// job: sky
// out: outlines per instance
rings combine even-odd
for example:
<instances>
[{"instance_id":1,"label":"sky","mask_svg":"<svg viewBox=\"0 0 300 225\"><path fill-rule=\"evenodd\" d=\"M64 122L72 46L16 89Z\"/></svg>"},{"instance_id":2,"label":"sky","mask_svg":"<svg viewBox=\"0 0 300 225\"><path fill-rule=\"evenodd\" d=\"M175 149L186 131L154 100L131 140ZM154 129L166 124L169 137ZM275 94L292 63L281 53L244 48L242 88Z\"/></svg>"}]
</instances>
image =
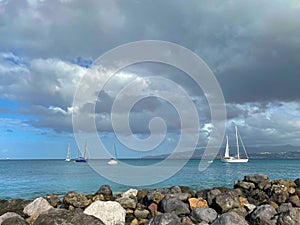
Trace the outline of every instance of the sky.
<instances>
[{"instance_id":1,"label":"sky","mask_svg":"<svg viewBox=\"0 0 300 225\"><path fill-rule=\"evenodd\" d=\"M300 145L300 1L296 0L202 1L195 0L183 1L168 1L132 0L124 1L102 0L0 0L0 158L64 158L70 142L73 157L77 156L77 148L81 149L87 140L89 148L93 148L93 140L90 140L89 128L82 130L82 135L77 145L74 138L71 113L80 112L83 124L91 106L88 101L78 111L73 106L73 100L76 89L82 78L88 74L96 59L106 52L120 45L140 40L161 40L175 43L189 49L202 58L214 74L223 92L227 113L226 128L231 141L233 141L233 127L237 124L246 146L291 145ZM167 125L167 135L159 146L151 151L141 153L127 148L115 137L110 118L112 105L119 91L132 82L136 82L136 89L126 94L127 99L155 90L163 90L172 96L177 91L160 83L153 84L147 76L157 76L167 78L179 84L193 100L200 119L198 146L205 146L210 137L212 128L210 110L204 93L183 71L168 65L151 62L145 62L126 67L113 76L97 97L95 120L99 137L110 152L112 143L116 143L120 157L140 157L146 155L161 154L172 151L178 140L180 133L180 117L174 108L166 100L153 97L143 99L134 106L129 117L130 126L134 136L144 139L149 136L149 121L155 117L161 117ZM126 115L121 111L118 115L121 122ZM184 101L178 96L177 103L183 105ZM101 84L105 78L96 80ZM110 157L105 152L102 157ZM190 113L188 109L183 113ZM126 105L126 99L122 102Z\"/></svg>"}]
</instances>

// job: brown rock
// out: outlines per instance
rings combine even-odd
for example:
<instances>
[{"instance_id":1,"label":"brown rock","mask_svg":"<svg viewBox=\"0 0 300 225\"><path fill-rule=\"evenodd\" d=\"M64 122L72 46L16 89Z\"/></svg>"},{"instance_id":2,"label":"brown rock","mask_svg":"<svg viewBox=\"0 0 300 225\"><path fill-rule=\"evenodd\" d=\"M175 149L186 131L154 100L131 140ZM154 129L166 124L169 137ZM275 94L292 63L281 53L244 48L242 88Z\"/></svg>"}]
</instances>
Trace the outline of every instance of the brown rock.
<instances>
[{"instance_id":1,"label":"brown rock","mask_svg":"<svg viewBox=\"0 0 300 225\"><path fill-rule=\"evenodd\" d=\"M149 192L148 190L144 189L140 190L139 190L136 197L137 197L138 202L143 202L145 197L146 197Z\"/></svg>"},{"instance_id":2,"label":"brown rock","mask_svg":"<svg viewBox=\"0 0 300 225\"><path fill-rule=\"evenodd\" d=\"M196 208L207 208L209 207L207 201L205 199L201 198L189 198L188 200L190 207L191 211L192 210Z\"/></svg>"},{"instance_id":3,"label":"brown rock","mask_svg":"<svg viewBox=\"0 0 300 225\"><path fill-rule=\"evenodd\" d=\"M239 196L239 200L242 207L244 207L245 204L249 204L249 203L247 199L248 198L240 197Z\"/></svg>"},{"instance_id":4,"label":"brown rock","mask_svg":"<svg viewBox=\"0 0 300 225\"><path fill-rule=\"evenodd\" d=\"M148 224L148 221L150 220L146 219L140 219L139 222L139 224Z\"/></svg>"},{"instance_id":5,"label":"brown rock","mask_svg":"<svg viewBox=\"0 0 300 225\"><path fill-rule=\"evenodd\" d=\"M148 207L149 210L152 216L153 216L157 215L158 209L158 208L157 204L153 203L151 203Z\"/></svg>"},{"instance_id":6,"label":"brown rock","mask_svg":"<svg viewBox=\"0 0 300 225\"><path fill-rule=\"evenodd\" d=\"M109 185L102 185L98 191L97 191L95 195L99 195L102 194L104 196L105 200L112 200L113 194L113 193Z\"/></svg>"},{"instance_id":7,"label":"brown rock","mask_svg":"<svg viewBox=\"0 0 300 225\"><path fill-rule=\"evenodd\" d=\"M300 200L298 195L292 195L291 197L290 195L289 202L293 204L292 205L296 207L300 207Z\"/></svg>"},{"instance_id":8,"label":"brown rock","mask_svg":"<svg viewBox=\"0 0 300 225\"><path fill-rule=\"evenodd\" d=\"M183 217L181 221L181 224L184 225L194 225L194 224L190 218L188 217Z\"/></svg>"},{"instance_id":9,"label":"brown rock","mask_svg":"<svg viewBox=\"0 0 300 225\"><path fill-rule=\"evenodd\" d=\"M130 225L138 225L139 223L137 219L136 218L134 219L130 222Z\"/></svg>"},{"instance_id":10,"label":"brown rock","mask_svg":"<svg viewBox=\"0 0 300 225\"><path fill-rule=\"evenodd\" d=\"M296 190L294 187L289 187L287 190L287 191L289 194L293 194L297 191Z\"/></svg>"},{"instance_id":11,"label":"brown rock","mask_svg":"<svg viewBox=\"0 0 300 225\"><path fill-rule=\"evenodd\" d=\"M92 198L93 203L94 202L98 200L103 201L105 201L105 197L101 194L97 195L94 195Z\"/></svg>"},{"instance_id":12,"label":"brown rock","mask_svg":"<svg viewBox=\"0 0 300 225\"><path fill-rule=\"evenodd\" d=\"M76 208L84 208L91 204L91 200L86 197L85 195L76 193L77 192L69 192L64 196L63 200L66 205L75 207Z\"/></svg>"}]
</instances>

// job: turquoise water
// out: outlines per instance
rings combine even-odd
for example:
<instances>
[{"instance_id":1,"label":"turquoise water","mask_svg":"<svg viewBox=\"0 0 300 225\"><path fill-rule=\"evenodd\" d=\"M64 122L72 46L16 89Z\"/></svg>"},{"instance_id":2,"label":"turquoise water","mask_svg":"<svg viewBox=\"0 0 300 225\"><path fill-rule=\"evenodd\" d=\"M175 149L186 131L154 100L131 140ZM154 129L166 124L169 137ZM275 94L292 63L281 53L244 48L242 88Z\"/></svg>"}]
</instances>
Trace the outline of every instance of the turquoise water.
<instances>
[{"instance_id":1,"label":"turquoise water","mask_svg":"<svg viewBox=\"0 0 300 225\"><path fill-rule=\"evenodd\" d=\"M31 199L46 194L52 193L63 194L71 190L83 193L95 193L102 184L109 184L114 192L119 192L124 191L132 187L118 184L110 181L100 176L85 163L80 163L66 162L62 160L10 160L6 161L0 161L0 199L21 198ZM216 186L223 186L232 187L235 180L243 179L244 175L252 173L263 173L269 175L271 179L290 179L294 180L300 177L300 160L250 160L248 163L234 164L223 163L216 159L204 172L198 171L198 160L190 160L180 171L170 178L160 183L145 187L145 188L168 187L175 185L186 185L196 189L210 188ZM134 165L153 164L158 160L124 160L124 162ZM103 161L104 166L107 161ZM140 189L144 187L137 187Z\"/></svg>"}]
</instances>

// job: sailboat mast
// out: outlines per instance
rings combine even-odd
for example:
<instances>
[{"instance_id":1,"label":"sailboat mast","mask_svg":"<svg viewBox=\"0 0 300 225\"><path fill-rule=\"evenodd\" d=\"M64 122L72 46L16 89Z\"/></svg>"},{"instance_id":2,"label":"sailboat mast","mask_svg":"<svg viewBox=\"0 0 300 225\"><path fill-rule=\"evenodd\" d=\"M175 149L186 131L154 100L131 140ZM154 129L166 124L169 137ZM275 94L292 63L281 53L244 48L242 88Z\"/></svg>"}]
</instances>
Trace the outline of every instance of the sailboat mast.
<instances>
[{"instance_id":1,"label":"sailboat mast","mask_svg":"<svg viewBox=\"0 0 300 225\"><path fill-rule=\"evenodd\" d=\"M113 143L114 152L116 160L118 158L117 155L115 143Z\"/></svg>"},{"instance_id":2,"label":"sailboat mast","mask_svg":"<svg viewBox=\"0 0 300 225\"><path fill-rule=\"evenodd\" d=\"M67 159L71 158L70 157L70 144L68 144L68 146Z\"/></svg>"},{"instance_id":3,"label":"sailboat mast","mask_svg":"<svg viewBox=\"0 0 300 225\"><path fill-rule=\"evenodd\" d=\"M237 125L236 127L235 125L236 137L237 151L237 158L240 159L239 146L238 133Z\"/></svg>"},{"instance_id":4,"label":"sailboat mast","mask_svg":"<svg viewBox=\"0 0 300 225\"><path fill-rule=\"evenodd\" d=\"M86 158L87 148L87 140L85 143L84 154L84 156L82 157Z\"/></svg>"}]
</instances>

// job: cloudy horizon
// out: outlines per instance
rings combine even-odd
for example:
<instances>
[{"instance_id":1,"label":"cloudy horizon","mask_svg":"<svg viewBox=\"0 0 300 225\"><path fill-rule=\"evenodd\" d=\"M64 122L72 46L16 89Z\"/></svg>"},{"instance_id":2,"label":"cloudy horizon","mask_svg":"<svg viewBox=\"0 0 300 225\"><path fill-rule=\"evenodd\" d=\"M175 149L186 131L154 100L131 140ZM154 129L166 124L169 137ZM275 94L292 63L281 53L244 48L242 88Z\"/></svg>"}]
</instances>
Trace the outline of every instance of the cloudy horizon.
<instances>
[{"instance_id":1,"label":"cloudy horizon","mask_svg":"<svg viewBox=\"0 0 300 225\"><path fill-rule=\"evenodd\" d=\"M9 0L0 0L0 133L0 158L64 158L68 142L73 149L77 149L73 134L72 120L73 106L73 98L79 82L90 70L96 59L106 52L122 44L143 40L161 40L175 43L189 49L202 58L213 72L220 85L226 102L227 118L227 132L233 141L233 126L237 123L246 146L291 145L300 146L300 2L296 0L282 1L278 0L258 1L167 1L159 2L134 0L130 1L91 0L87 1L71 0L29 0L25 1ZM203 91L182 71L173 67L158 63L146 62L130 66L118 72L106 85L98 97L96 108L96 123L99 134L109 149L114 138L110 117L112 105L119 91L131 82L136 82L137 88L128 94L127 99L133 98L140 93L160 90L172 94L177 94L174 90L151 82L148 76L158 76L170 79L182 87L191 97L200 116L199 146L205 146L209 138L212 127L209 107ZM153 97L142 100L135 105L130 116L130 125L133 132L144 139L149 133L148 124L151 118L159 116L165 120L168 126L168 134L162 145L147 155L162 154L174 148L180 129L180 119L175 109L164 100ZM139 157L140 153L128 149L120 152L121 157ZM82 113L88 112L92 106L87 102L78 110ZM85 129L87 139L89 136L89 128ZM177 102L183 104L184 100L179 97ZM105 78L101 77L97 82L101 83ZM121 111L118 119L122 120L123 116ZM117 148L124 149L119 142ZM76 155L76 150L71 154Z\"/></svg>"}]
</instances>

